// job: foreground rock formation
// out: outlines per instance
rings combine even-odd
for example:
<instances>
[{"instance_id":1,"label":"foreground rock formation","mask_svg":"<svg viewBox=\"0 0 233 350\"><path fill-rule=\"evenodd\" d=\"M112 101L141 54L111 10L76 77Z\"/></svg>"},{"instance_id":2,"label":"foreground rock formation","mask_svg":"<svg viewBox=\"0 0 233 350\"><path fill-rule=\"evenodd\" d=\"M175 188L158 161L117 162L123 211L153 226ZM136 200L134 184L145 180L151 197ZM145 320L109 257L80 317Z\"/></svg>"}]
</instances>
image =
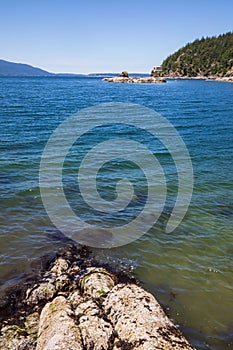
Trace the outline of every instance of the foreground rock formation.
<instances>
[{"instance_id":1,"label":"foreground rock formation","mask_svg":"<svg viewBox=\"0 0 233 350\"><path fill-rule=\"evenodd\" d=\"M152 76L144 77L129 77L120 76L116 77L108 78L103 78L104 82L105 81L116 83L134 83L141 84L145 83L148 84L162 83L166 83L166 79L162 77L150 77Z\"/></svg>"},{"instance_id":2,"label":"foreground rock formation","mask_svg":"<svg viewBox=\"0 0 233 350\"><path fill-rule=\"evenodd\" d=\"M97 262L90 258L89 253L85 248L78 250L75 246L71 246L66 252L56 258L42 274L38 280L29 286L26 286L22 293L15 293L15 297L10 296L7 315L2 323L0 343L0 349L9 350L105 350L131 349L146 350L158 349L162 350L183 349L189 350L193 349L178 329L169 319L153 296L140 287L133 279L121 273L117 273L108 268L99 266Z\"/></svg>"}]
</instances>

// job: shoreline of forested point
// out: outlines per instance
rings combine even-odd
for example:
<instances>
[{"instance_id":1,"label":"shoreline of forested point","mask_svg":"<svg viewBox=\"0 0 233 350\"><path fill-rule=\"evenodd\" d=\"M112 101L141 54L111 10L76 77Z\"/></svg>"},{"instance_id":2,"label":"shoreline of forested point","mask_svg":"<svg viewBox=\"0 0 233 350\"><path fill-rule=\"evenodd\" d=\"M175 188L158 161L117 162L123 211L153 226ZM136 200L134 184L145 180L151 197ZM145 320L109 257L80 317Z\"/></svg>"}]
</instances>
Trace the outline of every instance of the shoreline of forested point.
<instances>
[{"instance_id":1,"label":"shoreline of forested point","mask_svg":"<svg viewBox=\"0 0 233 350\"><path fill-rule=\"evenodd\" d=\"M191 43L187 44L183 47L167 57L162 63L161 67L154 67L151 73L151 75L155 77L178 78L185 78L208 79L227 81L233 81L233 32L228 32L228 33L217 36L198 39Z\"/></svg>"}]
</instances>

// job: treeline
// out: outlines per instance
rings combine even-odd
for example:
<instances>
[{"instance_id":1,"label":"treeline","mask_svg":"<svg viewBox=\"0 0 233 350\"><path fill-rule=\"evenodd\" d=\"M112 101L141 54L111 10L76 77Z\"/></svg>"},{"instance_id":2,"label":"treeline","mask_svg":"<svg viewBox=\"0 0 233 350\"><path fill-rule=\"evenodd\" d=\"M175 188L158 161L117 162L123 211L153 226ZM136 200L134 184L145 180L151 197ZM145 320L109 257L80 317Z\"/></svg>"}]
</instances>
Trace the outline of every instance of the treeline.
<instances>
[{"instance_id":1,"label":"treeline","mask_svg":"<svg viewBox=\"0 0 233 350\"><path fill-rule=\"evenodd\" d=\"M162 75L172 75L193 77L198 76L223 76L232 75L233 63L233 32L228 32L228 33L214 37L209 37L200 39L188 44L176 52L165 59L162 64ZM158 76L159 72L157 72Z\"/></svg>"}]
</instances>

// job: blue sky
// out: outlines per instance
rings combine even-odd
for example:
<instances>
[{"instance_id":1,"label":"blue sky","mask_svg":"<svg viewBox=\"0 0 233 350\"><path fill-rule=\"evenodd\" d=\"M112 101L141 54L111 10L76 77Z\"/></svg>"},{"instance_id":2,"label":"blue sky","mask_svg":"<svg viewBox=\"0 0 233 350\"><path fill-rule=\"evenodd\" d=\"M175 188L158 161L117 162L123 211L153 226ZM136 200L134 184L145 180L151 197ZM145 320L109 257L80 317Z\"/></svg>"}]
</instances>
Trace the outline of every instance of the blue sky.
<instances>
[{"instance_id":1,"label":"blue sky","mask_svg":"<svg viewBox=\"0 0 233 350\"><path fill-rule=\"evenodd\" d=\"M203 36L209 36L221 34L233 30L233 0L214 1L210 0L195 1L183 0L172 1L140 0L31 0L0 0L0 35L1 49L0 58L12 61L31 64L53 72L69 72L80 73L103 72L118 72L124 70L131 72L150 72L154 65L158 65L170 54L187 43Z\"/></svg>"}]
</instances>

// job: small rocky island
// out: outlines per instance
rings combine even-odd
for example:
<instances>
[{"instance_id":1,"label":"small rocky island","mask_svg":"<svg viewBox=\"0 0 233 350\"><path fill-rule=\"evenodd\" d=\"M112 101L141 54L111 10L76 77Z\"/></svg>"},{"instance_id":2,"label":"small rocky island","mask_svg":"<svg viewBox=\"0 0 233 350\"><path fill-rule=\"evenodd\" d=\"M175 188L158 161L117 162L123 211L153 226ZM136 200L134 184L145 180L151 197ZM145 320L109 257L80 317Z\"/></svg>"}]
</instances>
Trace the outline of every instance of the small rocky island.
<instances>
[{"instance_id":1,"label":"small rocky island","mask_svg":"<svg viewBox=\"0 0 233 350\"><path fill-rule=\"evenodd\" d=\"M103 78L104 82L105 81L116 83L134 83L141 84L145 83L148 84L162 83L166 83L166 79L163 77L156 77L152 76L144 77L130 77L127 71L123 71L119 76L115 77L111 77Z\"/></svg>"},{"instance_id":2,"label":"small rocky island","mask_svg":"<svg viewBox=\"0 0 233 350\"><path fill-rule=\"evenodd\" d=\"M87 248L70 245L65 251L57 255L51 260L46 262L37 277L30 281L26 281L8 294L4 302L0 303L1 313L1 327L0 350L120 350L151 350L155 349L168 350L190 350L194 349L187 341L182 333L166 315L162 308L153 295L144 290L135 279L122 272L116 272L110 267L99 264L93 257Z\"/></svg>"}]
</instances>

